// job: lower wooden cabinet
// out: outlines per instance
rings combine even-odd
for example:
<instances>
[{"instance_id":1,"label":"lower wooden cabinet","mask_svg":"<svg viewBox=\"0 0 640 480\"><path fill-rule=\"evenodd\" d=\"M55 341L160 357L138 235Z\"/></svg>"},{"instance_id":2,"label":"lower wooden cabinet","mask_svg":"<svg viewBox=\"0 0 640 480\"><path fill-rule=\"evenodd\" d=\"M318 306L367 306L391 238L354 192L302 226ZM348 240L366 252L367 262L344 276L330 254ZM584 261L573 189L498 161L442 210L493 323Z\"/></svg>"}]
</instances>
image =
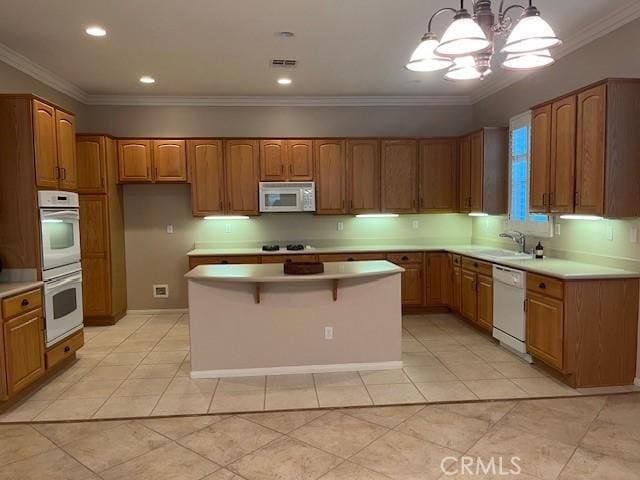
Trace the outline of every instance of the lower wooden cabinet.
<instances>
[{"instance_id":1,"label":"lower wooden cabinet","mask_svg":"<svg viewBox=\"0 0 640 480\"><path fill-rule=\"evenodd\" d=\"M47 350L45 355L46 359L46 368L49 369L55 366L70 357L74 355L76 351L80 349L84 344L84 335L82 329L74 334L64 339Z\"/></svg>"},{"instance_id":2,"label":"lower wooden cabinet","mask_svg":"<svg viewBox=\"0 0 640 480\"><path fill-rule=\"evenodd\" d=\"M477 315L477 304L476 273L468 270L462 270L461 277L461 298L460 313L469 320L475 323Z\"/></svg>"},{"instance_id":3,"label":"lower wooden cabinet","mask_svg":"<svg viewBox=\"0 0 640 480\"><path fill-rule=\"evenodd\" d=\"M319 257L315 255L299 254L293 255L266 255L262 257L262 264L287 263L312 262L317 262Z\"/></svg>"},{"instance_id":4,"label":"lower wooden cabinet","mask_svg":"<svg viewBox=\"0 0 640 480\"><path fill-rule=\"evenodd\" d=\"M401 275L401 297L403 306L423 306L425 303L425 293L424 254L421 252L409 252L405 253L396 253L387 255L387 260L400 266L406 270Z\"/></svg>"},{"instance_id":5,"label":"lower wooden cabinet","mask_svg":"<svg viewBox=\"0 0 640 480\"><path fill-rule=\"evenodd\" d=\"M426 306L443 306L448 304L450 278L449 273L450 269L449 264L449 255L442 252L435 253L425 253L426 265Z\"/></svg>"},{"instance_id":6,"label":"lower wooden cabinet","mask_svg":"<svg viewBox=\"0 0 640 480\"><path fill-rule=\"evenodd\" d=\"M460 284L460 313L468 320L485 330L491 332L493 328L493 280L491 276L491 264L474 260L466 257L462 257L461 264L462 264Z\"/></svg>"},{"instance_id":7,"label":"lower wooden cabinet","mask_svg":"<svg viewBox=\"0 0 640 480\"><path fill-rule=\"evenodd\" d=\"M189 256L189 268L192 269L199 265L228 264L256 264L260 263L260 258L257 256Z\"/></svg>"},{"instance_id":8,"label":"lower wooden cabinet","mask_svg":"<svg viewBox=\"0 0 640 480\"><path fill-rule=\"evenodd\" d=\"M493 282L492 278L487 276L478 274L477 281L477 317L476 319L478 326L490 332L493 330Z\"/></svg>"},{"instance_id":9,"label":"lower wooden cabinet","mask_svg":"<svg viewBox=\"0 0 640 480\"><path fill-rule=\"evenodd\" d=\"M6 376L7 394L10 396L20 391L38 379L45 372L43 325L42 310L37 309L5 321L3 326L6 369Z\"/></svg>"},{"instance_id":10,"label":"lower wooden cabinet","mask_svg":"<svg viewBox=\"0 0 640 480\"><path fill-rule=\"evenodd\" d=\"M462 271L460 267L454 265L452 268L451 279L451 293L449 299L449 306L454 312L461 313L461 302L462 280Z\"/></svg>"},{"instance_id":11,"label":"lower wooden cabinet","mask_svg":"<svg viewBox=\"0 0 640 480\"><path fill-rule=\"evenodd\" d=\"M563 301L531 291L527 291L527 313L526 336L527 349L529 353L542 360L549 365L560 370L564 369L563 347L564 333L564 311Z\"/></svg>"}]
</instances>

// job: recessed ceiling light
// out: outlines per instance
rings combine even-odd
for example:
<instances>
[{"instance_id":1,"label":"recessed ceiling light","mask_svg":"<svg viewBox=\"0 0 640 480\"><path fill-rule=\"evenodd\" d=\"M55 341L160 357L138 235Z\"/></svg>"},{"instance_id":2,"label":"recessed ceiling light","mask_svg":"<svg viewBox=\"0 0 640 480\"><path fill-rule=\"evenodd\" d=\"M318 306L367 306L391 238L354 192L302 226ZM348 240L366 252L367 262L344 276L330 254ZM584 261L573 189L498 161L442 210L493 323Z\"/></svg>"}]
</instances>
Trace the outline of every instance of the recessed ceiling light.
<instances>
[{"instance_id":1,"label":"recessed ceiling light","mask_svg":"<svg viewBox=\"0 0 640 480\"><path fill-rule=\"evenodd\" d=\"M295 33L290 31L281 31L275 33L276 36L284 38L290 38L295 36Z\"/></svg>"},{"instance_id":2,"label":"recessed ceiling light","mask_svg":"<svg viewBox=\"0 0 640 480\"><path fill-rule=\"evenodd\" d=\"M293 81L289 78L283 77L277 80L278 84L283 85L290 85L292 82Z\"/></svg>"},{"instance_id":3,"label":"recessed ceiling light","mask_svg":"<svg viewBox=\"0 0 640 480\"><path fill-rule=\"evenodd\" d=\"M153 77L147 76L143 76L138 80L142 83L147 84L151 84L155 83L155 79Z\"/></svg>"},{"instance_id":4,"label":"recessed ceiling light","mask_svg":"<svg viewBox=\"0 0 640 480\"><path fill-rule=\"evenodd\" d=\"M96 37L101 37L106 36L107 31L103 28L98 26L89 26L91 27L87 27L85 31L88 35Z\"/></svg>"}]
</instances>

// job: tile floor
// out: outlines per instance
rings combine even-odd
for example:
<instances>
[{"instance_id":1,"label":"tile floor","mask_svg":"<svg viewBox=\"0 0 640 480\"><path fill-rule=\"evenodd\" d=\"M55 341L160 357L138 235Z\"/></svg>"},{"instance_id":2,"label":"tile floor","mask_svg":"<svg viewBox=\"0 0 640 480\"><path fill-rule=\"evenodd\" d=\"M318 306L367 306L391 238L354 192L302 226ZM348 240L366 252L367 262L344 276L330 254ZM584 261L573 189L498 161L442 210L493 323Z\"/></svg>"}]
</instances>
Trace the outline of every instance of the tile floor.
<instances>
[{"instance_id":1,"label":"tile floor","mask_svg":"<svg viewBox=\"0 0 640 480\"><path fill-rule=\"evenodd\" d=\"M247 414L189 416L130 420L0 425L0 480L57 480L121 479L134 480L390 480L469 478L517 478L523 480L628 480L640 478L640 393L531 400L488 401L467 403L266 412ZM507 466L514 456L522 472L518 475L478 475L460 472L461 458L471 458L473 469L481 458L486 466L491 459L503 458ZM459 475L446 475L457 470Z\"/></svg>"},{"instance_id":2,"label":"tile floor","mask_svg":"<svg viewBox=\"0 0 640 480\"><path fill-rule=\"evenodd\" d=\"M409 404L474 400L569 396L586 393L568 388L500 347L490 339L451 315L406 316L403 320L403 369L397 370L294 375L196 380L190 379L188 315L130 315L111 327L89 327L85 329L86 344L78 353L78 361L23 402L0 416L0 422L11 422L133 418L139 417L359 406ZM634 389L599 390L595 393L612 393Z\"/></svg>"}]
</instances>

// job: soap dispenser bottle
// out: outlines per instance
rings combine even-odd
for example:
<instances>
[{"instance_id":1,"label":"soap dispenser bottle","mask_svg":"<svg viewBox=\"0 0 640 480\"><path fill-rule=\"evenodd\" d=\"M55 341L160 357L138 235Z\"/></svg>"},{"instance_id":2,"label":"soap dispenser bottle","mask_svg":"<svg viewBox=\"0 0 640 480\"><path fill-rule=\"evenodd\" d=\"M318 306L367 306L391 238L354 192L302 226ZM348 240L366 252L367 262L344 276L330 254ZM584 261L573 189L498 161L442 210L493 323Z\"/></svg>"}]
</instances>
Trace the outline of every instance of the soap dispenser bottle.
<instances>
[{"instance_id":1,"label":"soap dispenser bottle","mask_svg":"<svg viewBox=\"0 0 640 480\"><path fill-rule=\"evenodd\" d=\"M541 242L538 242L535 248L535 258L538 259L543 259L544 255L543 244L542 246Z\"/></svg>"}]
</instances>

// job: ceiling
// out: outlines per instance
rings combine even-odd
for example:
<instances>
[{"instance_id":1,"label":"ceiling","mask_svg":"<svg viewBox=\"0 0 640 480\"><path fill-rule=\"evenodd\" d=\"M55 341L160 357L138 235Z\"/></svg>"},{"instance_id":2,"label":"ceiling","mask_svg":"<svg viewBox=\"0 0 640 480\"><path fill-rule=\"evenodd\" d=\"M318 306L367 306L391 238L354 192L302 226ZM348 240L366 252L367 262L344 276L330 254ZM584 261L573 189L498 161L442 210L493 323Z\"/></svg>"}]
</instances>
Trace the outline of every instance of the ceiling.
<instances>
[{"instance_id":1,"label":"ceiling","mask_svg":"<svg viewBox=\"0 0 640 480\"><path fill-rule=\"evenodd\" d=\"M425 29L428 17L438 8L458 5L455 0L78 0L0 0L0 43L65 80L88 95L224 96L471 96L494 83L511 79L516 74L495 68L495 73L488 80L466 83L452 83L442 79L442 72L422 74L407 71L403 67ZM571 40L614 10L620 13L629 0L536 0L537 6L562 39ZM286 70L269 67L271 58L295 58L300 63L295 69ZM108 37L94 39L84 33L85 27L96 23L107 29ZM276 79L285 73L295 82L289 87L278 86ZM443 17L434 22L436 33L441 35L449 20ZM142 85L138 80L141 75L151 75L158 81L153 85ZM279 31L295 31L295 38L281 38L274 34Z\"/></svg>"}]
</instances>

